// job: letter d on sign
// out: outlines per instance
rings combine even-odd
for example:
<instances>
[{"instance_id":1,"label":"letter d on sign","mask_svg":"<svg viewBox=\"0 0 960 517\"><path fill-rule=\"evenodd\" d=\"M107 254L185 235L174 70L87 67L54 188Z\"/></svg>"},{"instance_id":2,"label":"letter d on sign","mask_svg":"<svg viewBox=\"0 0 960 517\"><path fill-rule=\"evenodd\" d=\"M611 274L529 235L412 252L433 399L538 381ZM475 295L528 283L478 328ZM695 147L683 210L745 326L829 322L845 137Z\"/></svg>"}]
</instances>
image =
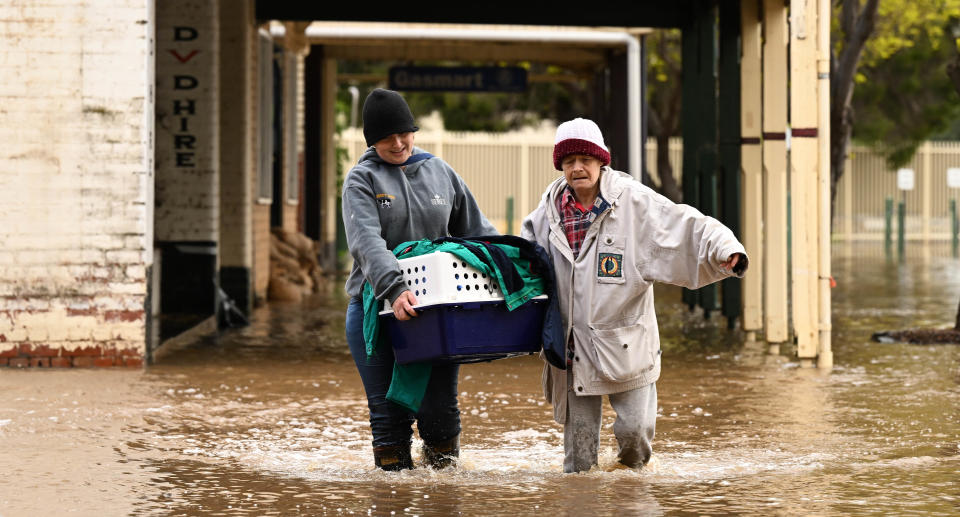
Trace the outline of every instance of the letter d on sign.
<instances>
[{"instance_id":1,"label":"letter d on sign","mask_svg":"<svg viewBox=\"0 0 960 517\"><path fill-rule=\"evenodd\" d=\"M198 84L198 81L195 77L186 75L175 75L174 78L175 84L174 89L179 90L187 90L196 88Z\"/></svg>"},{"instance_id":2,"label":"letter d on sign","mask_svg":"<svg viewBox=\"0 0 960 517\"><path fill-rule=\"evenodd\" d=\"M175 34L174 39L176 41L191 41L197 39L198 35L198 31L191 27L174 27Z\"/></svg>"}]
</instances>

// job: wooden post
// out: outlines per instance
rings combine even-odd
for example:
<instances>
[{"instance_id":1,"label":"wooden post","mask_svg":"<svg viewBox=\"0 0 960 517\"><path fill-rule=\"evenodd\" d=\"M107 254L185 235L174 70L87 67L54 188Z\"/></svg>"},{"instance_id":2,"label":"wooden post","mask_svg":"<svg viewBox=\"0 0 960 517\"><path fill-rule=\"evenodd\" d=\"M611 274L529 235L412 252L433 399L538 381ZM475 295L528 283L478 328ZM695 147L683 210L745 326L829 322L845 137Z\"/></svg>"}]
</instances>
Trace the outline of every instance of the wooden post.
<instances>
[{"instance_id":1,"label":"wooden post","mask_svg":"<svg viewBox=\"0 0 960 517\"><path fill-rule=\"evenodd\" d=\"M819 233L818 281L819 289L818 315L819 347L817 358L817 366L822 369L830 369L833 365L832 340L832 298L831 287L832 275L831 252L831 210L830 127L830 28L832 13L830 0L817 0L817 19L816 26L817 54L818 122L819 134L817 189Z\"/></svg>"},{"instance_id":2,"label":"wooden post","mask_svg":"<svg viewBox=\"0 0 960 517\"><path fill-rule=\"evenodd\" d=\"M322 62L321 114L321 142L328 144L321 151L322 168L321 177L320 210L321 219L320 244L321 265L328 270L333 270L336 265L336 214L338 193L337 186L337 168L335 146L331 144L335 141L335 115L337 80L337 68L335 59L325 57Z\"/></svg>"},{"instance_id":3,"label":"wooden post","mask_svg":"<svg viewBox=\"0 0 960 517\"><path fill-rule=\"evenodd\" d=\"M763 80L763 142L765 226L764 230L765 258L764 298L765 334L766 340L771 343L782 343L788 340L787 309L787 182L785 134L787 119L787 38L786 9L782 0L763 0L764 11Z\"/></svg>"},{"instance_id":4,"label":"wooden post","mask_svg":"<svg viewBox=\"0 0 960 517\"><path fill-rule=\"evenodd\" d=\"M790 62L791 66L790 82L791 140L790 164L792 245L790 250L792 269L792 311L794 331L797 339L799 359L811 359L817 357L818 343L817 315L819 298L817 281L819 241L817 227L819 218L810 216L818 213L818 140L817 14L817 5L815 0L791 0Z\"/></svg>"},{"instance_id":5,"label":"wooden post","mask_svg":"<svg viewBox=\"0 0 960 517\"><path fill-rule=\"evenodd\" d=\"M719 85L719 135L720 183L723 197L720 207L719 219L733 231L739 238L743 236L740 211L742 203L741 188L741 176L740 75L740 19L741 15L740 0L728 0L719 4L720 47L718 87ZM742 281L736 277L723 280L721 289L722 301L722 313L727 318L728 328L734 328L737 318L741 315L742 303Z\"/></svg>"},{"instance_id":6,"label":"wooden post","mask_svg":"<svg viewBox=\"0 0 960 517\"><path fill-rule=\"evenodd\" d=\"M700 183L698 152L703 140L703 135L699 94L701 90L698 86L700 79L697 67L698 60L699 16L695 12L691 21L682 30L682 93L683 99L681 108L683 145L682 166L682 191L684 203L695 207L699 205ZM699 303L700 291L683 289L682 300L692 312Z\"/></svg>"},{"instance_id":7,"label":"wooden post","mask_svg":"<svg viewBox=\"0 0 960 517\"><path fill-rule=\"evenodd\" d=\"M716 25L716 5L712 2L706 2L694 13L691 23L684 28L682 37L683 67L683 103L682 107L684 146L683 169L683 187L684 203L694 206L707 215L717 217L717 141L718 137L717 122ZM705 317L717 308L717 289L714 283L695 291L684 290L683 301L693 309L697 304L703 308Z\"/></svg>"},{"instance_id":8,"label":"wooden post","mask_svg":"<svg viewBox=\"0 0 960 517\"><path fill-rule=\"evenodd\" d=\"M702 133L702 145L696 154L699 164L700 186L699 202L697 206L704 214L718 218L718 141L717 54L717 6L712 3L705 3L705 7L698 13L698 25L699 79L697 83L699 87L700 109L699 121ZM707 319L718 307L717 284L710 284L700 289L700 304Z\"/></svg>"},{"instance_id":9,"label":"wooden post","mask_svg":"<svg viewBox=\"0 0 960 517\"><path fill-rule=\"evenodd\" d=\"M763 295L764 261L762 232L763 210L763 159L761 141L762 91L761 34L759 0L741 0L741 43L742 47L741 68L741 132L742 136L741 163L743 196L742 209L742 241L750 258L750 268L743 280L743 329L751 334L763 329Z\"/></svg>"}]
</instances>

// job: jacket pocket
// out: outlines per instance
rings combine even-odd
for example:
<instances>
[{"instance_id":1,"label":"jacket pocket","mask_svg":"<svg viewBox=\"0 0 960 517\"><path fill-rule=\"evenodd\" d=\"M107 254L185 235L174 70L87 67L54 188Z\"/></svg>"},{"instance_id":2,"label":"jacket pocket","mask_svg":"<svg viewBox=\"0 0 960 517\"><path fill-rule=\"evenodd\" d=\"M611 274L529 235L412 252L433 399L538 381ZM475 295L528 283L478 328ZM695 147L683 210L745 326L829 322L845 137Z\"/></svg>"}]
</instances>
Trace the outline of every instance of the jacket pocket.
<instances>
[{"instance_id":1,"label":"jacket pocket","mask_svg":"<svg viewBox=\"0 0 960 517\"><path fill-rule=\"evenodd\" d=\"M597 270L596 272L597 282L605 284L623 284L627 282L624 273L624 237L610 233L598 235L598 241Z\"/></svg>"},{"instance_id":2,"label":"jacket pocket","mask_svg":"<svg viewBox=\"0 0 960 517\"><path fill-rule=\"evenodd\" d=\"M597 367L599 375L605 380L615 382L624 382L635 378L645 371L651 369L654 365L654 355L650 353L650 343L647 342L646 327L643 322L629 326L605 330L593 330L593 344L597 354Z\"/></svg>"}]
</instances>

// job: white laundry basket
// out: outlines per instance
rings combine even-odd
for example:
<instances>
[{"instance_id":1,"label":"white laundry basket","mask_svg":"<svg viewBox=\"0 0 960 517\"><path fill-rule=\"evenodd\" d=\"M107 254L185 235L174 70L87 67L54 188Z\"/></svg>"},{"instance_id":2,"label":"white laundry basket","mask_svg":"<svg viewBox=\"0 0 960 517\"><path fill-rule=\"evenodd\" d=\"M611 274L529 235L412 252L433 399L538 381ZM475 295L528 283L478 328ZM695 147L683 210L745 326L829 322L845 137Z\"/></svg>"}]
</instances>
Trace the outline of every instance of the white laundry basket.
<instances>
[{"instance_id":1,"label":"white laundry basket","mask_svg":"<svg viewBox=\"0 0 960 517\"><path fill-rule=\"evenodd\" d=\"M495 301L504 301L503 294L496 278L481 272L453 254L446 252L436 252L428 254L399 260L404 281L417 300L417 307L462 302ZM382 313L393 312L388 301L384 301Z\"/></svg>"}]
</instances>

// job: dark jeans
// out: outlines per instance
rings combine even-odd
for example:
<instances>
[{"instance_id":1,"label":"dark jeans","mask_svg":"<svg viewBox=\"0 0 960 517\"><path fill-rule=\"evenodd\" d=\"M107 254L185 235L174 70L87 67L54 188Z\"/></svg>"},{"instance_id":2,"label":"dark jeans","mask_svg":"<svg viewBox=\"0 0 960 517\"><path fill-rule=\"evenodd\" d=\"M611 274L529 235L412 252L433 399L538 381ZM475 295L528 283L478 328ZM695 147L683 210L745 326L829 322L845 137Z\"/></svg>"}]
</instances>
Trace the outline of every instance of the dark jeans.
<instances>
[{"instance_id":1,"label":"dark jeans","mask_svg":"<svg viewBox=\"0 0 960 517\"><path fill-rule=\"evenodd\" d=\"M367 397L374 448L386 446L410 444L412 434L412 423L416 420L420 438L427 444L437 444L456 437L461 430L457 396L459 364L433 366L425 397L418 413L413 413L385 398L391 381L394 363L394 356L388 340L383 340L372 357L367 357L363 335L363 306L360 298L352 298L346 312L346 335L349 347L362 380Z\"/></svg>"}]
</instances>

